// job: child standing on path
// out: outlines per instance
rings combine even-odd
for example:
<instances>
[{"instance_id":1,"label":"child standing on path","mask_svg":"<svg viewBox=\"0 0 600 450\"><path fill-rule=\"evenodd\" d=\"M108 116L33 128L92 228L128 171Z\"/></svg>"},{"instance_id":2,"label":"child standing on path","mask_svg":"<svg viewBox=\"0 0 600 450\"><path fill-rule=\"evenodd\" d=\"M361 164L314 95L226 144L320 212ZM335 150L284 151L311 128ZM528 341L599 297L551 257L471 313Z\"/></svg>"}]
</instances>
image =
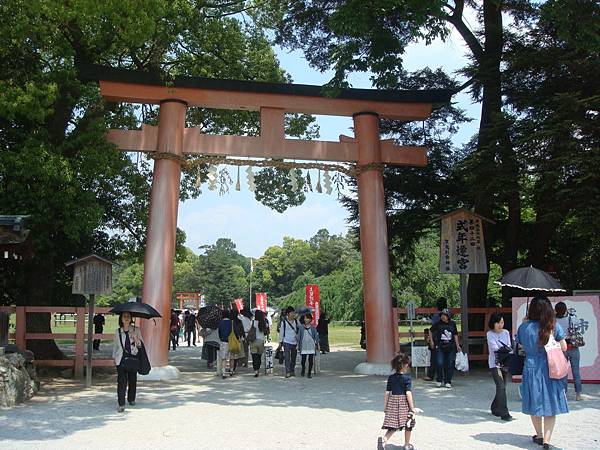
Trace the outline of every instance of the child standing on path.
<instances>
[{"instance_id":1,"label":"child standing on path","mask_svg":"<svg viewBox=\"0 0 600 450\"><path fill-rule=\"evenodd\" d=\"M378 437L378 450L384 450L387 442L395 432L404 429L405 441L403 448L405 450L414 450L414 446L410 443L411 433L415 424L414 415L416 414L411 390L410 366L411 362L410 357L404 353L400 353L390 362L395 373L389 376L386 390L384 398L384 409L385 415L382 428L387 430L385 437Z\"/></svg>"}]
</instances>

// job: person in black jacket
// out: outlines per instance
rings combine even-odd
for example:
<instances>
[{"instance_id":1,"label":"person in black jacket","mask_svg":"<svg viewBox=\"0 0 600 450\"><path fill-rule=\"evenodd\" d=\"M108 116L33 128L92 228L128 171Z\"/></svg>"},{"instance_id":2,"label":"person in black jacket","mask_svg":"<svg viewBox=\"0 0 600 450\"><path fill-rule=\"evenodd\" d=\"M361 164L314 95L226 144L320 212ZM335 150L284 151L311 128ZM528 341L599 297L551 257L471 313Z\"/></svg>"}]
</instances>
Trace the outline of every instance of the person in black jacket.
<instances>
[{"instance_id":1,"label":"person in black jacket","mask_svg":"<svg viewBox=\"0 0 600 450\"><path fill-rule=\"evenodd\" d=\"M326 312L322 311L321 315L320 315L317 327L317 331L319 336L319 345L322 355L330 351L328 337L328 329L329 321Z\"/></svg>"},{"instance_id":2,"label":"person in black jacket","mask_svg":"<svg viewBox=\"0 0 600 450\"><path fill-rule=\"evenodd\" d=\"M452 388L451 383L454 371L456 355L457 351L462 351L459 341L457 328L455 322L451 320L451 314L448 309L444 309L440 314L440 320L432 328L432 335L435 349L438 387Z\"/></svg>"},{"instance_id":3,"label":"person in black jacket","mask_svg":"<svg viewBox=\"0 0 600 450\"><path fill-rule=\"evenodd\" d=\"M94 333L97 334L102 334L103 332L103 327L105 324L105 318L102 314L98 313L93 317ZM100 350L100 346L101 340L99 339L94 339L93 342L93 349L96 350Z\"/></svg>"}]
</instances>

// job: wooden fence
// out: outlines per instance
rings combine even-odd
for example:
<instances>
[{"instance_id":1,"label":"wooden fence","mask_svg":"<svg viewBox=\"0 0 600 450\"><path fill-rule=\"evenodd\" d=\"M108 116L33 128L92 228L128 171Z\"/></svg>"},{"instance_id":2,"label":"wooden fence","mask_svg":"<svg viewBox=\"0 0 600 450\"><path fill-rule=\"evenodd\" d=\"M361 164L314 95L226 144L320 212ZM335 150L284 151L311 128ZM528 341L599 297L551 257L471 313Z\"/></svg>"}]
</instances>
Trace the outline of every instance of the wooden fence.
<instances>
[{"instance_id":1,"label":"wooden fence","mask_svg":"<svg viewBox=\"0 0 600 450\"><path fill-rule=\"evenodd\" d=\"M75 358L56 360L33 360L37 366L67 367L73 367L75 377L83 377L85 361L85 354L87 333L85 328L87 308L83 307L78 307L6 306L0 306L0 312L11 314L16 314L16 320L15 333L9 333L9 339L13 339L18 347L23 350L27 347L27 340L45 340L50 339L75 341ZM26 331L26 318L28 313L53 313L74 314L75 320L75 333L31 333ZM491 314L497 312L508 315L512 313L511 308L468 308L468 315L483 315L483 329L469 329L469 340L481 340L483 352L479 353L469 352L469 360L487 360L488 354L486 335L488 321ZM111 359L92 359L92 367L113 366L115 362ZM410 332L399 332L398 327L394 327L396 335L395 337L396 349L399 352L400 338L410 338ZM416 308L416 314L422 316L430 316L438 311L434 308ZM407 315L406 308L394 308L395 323L397 323L401 315ZM113 340L114 334L94 334L92 339ZM106 314L111 309L107 307L97 307L94 312ZM451 312L456 315L460 315L461 308L450 308ZM471 350L480 346L470 345ZM417 326L422 322L416 321Z\"/></svg>"},{"instance_id":2,"label":"wooden fence","mask_svg":"<svg viewBox=\"0 0 600 450\"><path fill-rule=\"evenodd\" d=\"M473 307L467 309L469 317L475 315L484 316L482 321L483 329L473 329L469 325L469 340L470 348L468 356L469 360L476 361L487 360L488 356L488 351L486 335L487 331L487 324L492 313L499 312L505 315L511 315L513 310L509 307L499 308L485 308ZM410 332L398 332L398 327L394 327L395 333L396 350L399 352L400 338L410 338ZM430 316L439 311L435 308L416 308L416 315L422 315ZM406 308L394 308L395 323L398 323L400 315L407 315ZM478 348L480 345L472 345L472 340L481 340L482 353L475 353L471 350ZM461 308L450 308L451 314L460 316ZM422 322L416 321L416 326Z\"/></svg>"},{"instance_id":3,"label":"wooden fence","mask_svg":"<svg viewBox=\"0 0 600 450\"><path fill-rule=\"evenodd\" d=\"M9 339L14 339L16 345L22 350L27 349L27 340L75 340L75 354L74 358L55 360L34 359L35 366L67 367L73 367L75 377L79 378L83 377L84 371L87 333L85 327L88 308L82 307L54 307L32 306L0 306L0 312L16 315L15 333L9 333ZM26 331L26 321L28 313L54 313L73 314L76 319L75 326L75 333L34 333ZM111 359L92 359L92 367L99 367L113 366L115 362ZM93 339L114 340L114 333L106 334L93 334ZM107 313L112 308L104 307L95 307L95 313Z\"/></svg>"}]
</instances>

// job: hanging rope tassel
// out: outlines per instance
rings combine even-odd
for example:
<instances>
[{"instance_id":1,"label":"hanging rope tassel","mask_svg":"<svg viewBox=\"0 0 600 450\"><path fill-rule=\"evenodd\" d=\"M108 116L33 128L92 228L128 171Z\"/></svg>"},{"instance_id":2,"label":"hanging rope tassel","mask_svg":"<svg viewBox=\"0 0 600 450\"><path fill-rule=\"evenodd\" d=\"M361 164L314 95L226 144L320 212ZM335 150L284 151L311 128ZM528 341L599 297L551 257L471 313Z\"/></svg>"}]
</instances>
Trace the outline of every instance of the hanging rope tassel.
<instances>
[{"instance_id":1,"label":"hanging rope tassel","mask_svg":"<svg viewBox=\"0 0 600 450\"><path fill-rule=\"evenodd\" d=\"M325 171L323 177L324 187L325 191L329 196L332 192L331 178L328 171Z\"/></svg>"},{"instance_id":2,"label":"hanging rope tassel","mask_svg":"<svg viewBox=\"0 0 600 450\"><path fill-rule=\"evenodd\" d=\"M237 169L237 178L235 188L236 191L240 191L241 190L240 179L240 166L238 166Z\"/></svg>"},{"instance_id":3,"label":"hanging rope tassel","mask_svg":"<svg viewBox=\"0 0 600 450\"><path fill-rule=\"evenodd\" d=\"M321 178L321 172L319 168L318 173L318 179L316 187L316 191L319 193L322 193Z\"/></svg>"},{"instance_id":4,"label":"hanging rope tassel","mask_svg":"<svg viewBox=\"0 0 600 450\"><path fill-rule=\"evenodd\" d=\"M310 173L311 172L307 171L306 182L306 187L305 189L308 193L308 191L313 192L312 182L311 181Z\"/></svg>"}]
</instances>

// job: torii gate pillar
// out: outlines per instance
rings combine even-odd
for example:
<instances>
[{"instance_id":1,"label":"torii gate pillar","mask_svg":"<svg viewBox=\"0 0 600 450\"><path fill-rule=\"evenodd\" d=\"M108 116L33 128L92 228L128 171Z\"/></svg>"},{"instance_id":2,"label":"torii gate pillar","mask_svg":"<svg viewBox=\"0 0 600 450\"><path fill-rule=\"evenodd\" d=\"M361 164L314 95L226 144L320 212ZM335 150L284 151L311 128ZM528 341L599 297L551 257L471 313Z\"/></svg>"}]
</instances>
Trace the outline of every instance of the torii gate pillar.
<instances>
[{"instance_id":1,"label":"torii gate pillar","mask_svg":"<svg viewBox=\"0 0 600 450\"><path fill-rule=\"evenodd\" d=\"M150 373L142 378L153 380L164 380L179 378L179 369L168 365L169 333L174 262L176 242L177 215L180 189L181 165L177 157L183 156L183 142L187 104L179 100L166 100L161 102L160 107L157 148L157 152L173 154L176 158L155 159L147 233L142 294L143 301L156 309L163 316L156 320L156 325L151 321L143 321L141 328L152 368Z\"/></svg>"},{"instance_id":2,"label":"torii gate pillar","mask_svg":"<svg viewBox=\"0 0 600 450\"><path fill-rule=\"evenodd\" d=\"M362 252L363 287L367 349L367 362L358 365L354 371L365 374L390 374L390 363L395 351L388 246L383 179L382 168L374 167L360 172L357 178L358 186L361 254ZM381 155L379 129L379 116L374 113L360 113L353 116L356 141L358 145L358 166L381 163Z\"/></svg>"}]
</instances>

